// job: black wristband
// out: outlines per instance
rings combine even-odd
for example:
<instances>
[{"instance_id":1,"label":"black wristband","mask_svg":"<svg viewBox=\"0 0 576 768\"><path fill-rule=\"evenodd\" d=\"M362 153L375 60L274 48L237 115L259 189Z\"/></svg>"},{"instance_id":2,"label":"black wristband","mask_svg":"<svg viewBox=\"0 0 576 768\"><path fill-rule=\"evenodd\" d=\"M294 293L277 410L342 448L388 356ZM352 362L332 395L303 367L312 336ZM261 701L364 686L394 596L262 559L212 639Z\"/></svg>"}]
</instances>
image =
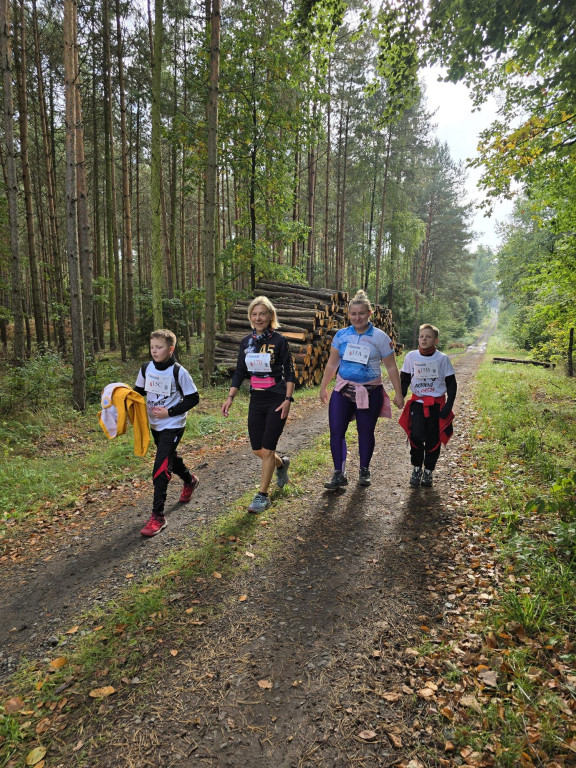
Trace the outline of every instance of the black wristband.
<instances>
[{"instance_id":1,"label":"black wristband","mask_svg":"<svg viewBox=\"0 0 576 768\"><path fill-rule=\"evenodd\" d=\"M286 397L285 400L290 402L294 402L294 399L291 395L290 397Z\"/></svg>"}]
</instances>

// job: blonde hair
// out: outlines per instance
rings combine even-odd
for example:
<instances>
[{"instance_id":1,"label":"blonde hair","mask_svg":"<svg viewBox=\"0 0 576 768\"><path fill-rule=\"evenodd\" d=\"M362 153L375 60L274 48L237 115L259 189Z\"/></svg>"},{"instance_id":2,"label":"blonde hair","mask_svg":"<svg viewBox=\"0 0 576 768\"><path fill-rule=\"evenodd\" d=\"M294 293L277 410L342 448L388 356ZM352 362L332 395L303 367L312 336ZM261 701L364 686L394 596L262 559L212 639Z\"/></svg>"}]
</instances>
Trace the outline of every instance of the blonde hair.
<instances>
[{"instance_id":1,"label":"blonde hair","mask_svg":"<svg viewBox=\"0 0 576 768\"><path fill-rule=\"evenodd\" d=\"M276 329L280 327L277 316L276 310L270 300L265 296L258 296L252 300L248 308L247 313L248 319L251 325L252 325L250 317L255 306L262 305L266 307L270 315L270 326L272 329Z\"/></svg>"},{"instance_id":2,"label":"blonde hair","mask_svg":"<svg viewBox=\"0 0 576 768\"><path fill-rule=\"evenodd\" d=\"M434 334L437 339L439 335L439 331L438 328L430 324L423 324L419 326L419 331L421 331L427 329L431 330Z\"/></svg>"},{"instance_id":3,"label":"blonde hair","mask_svg":"<svg viewBox=\"0 0 576 768\"><path fill-rule=\"evenodd\" d=\"M168 346L172 347L176 347L177 341L176 335L171 331L167 329L158 329L151 332L150 339L159 339L163 340L168 343Z\"/></svg>"},{"instance_id":4,"label":"blonde hair","mask_svg":"<svg viewBox=\"0 0 576 768\"><path fill-rule=\"evenodd\" d=\"M360 289L350 301L348 306L348 310L354 304L361 304L367 306L370 313L372 312L372 306L370 301L367 295L364 290Z\"/></svg>"}]
</instances>

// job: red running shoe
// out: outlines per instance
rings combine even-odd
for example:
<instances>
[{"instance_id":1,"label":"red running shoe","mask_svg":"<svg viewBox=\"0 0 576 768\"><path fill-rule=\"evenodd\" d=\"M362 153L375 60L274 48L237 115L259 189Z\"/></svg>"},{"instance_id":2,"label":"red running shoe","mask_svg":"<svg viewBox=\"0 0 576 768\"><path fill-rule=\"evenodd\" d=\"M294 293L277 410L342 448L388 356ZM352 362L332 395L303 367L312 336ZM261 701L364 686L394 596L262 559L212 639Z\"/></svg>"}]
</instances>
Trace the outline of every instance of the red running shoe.
<instances>
[{"instance_id":1,"label":"red running shoe","mask_svg":"<svg viewBox=\"0 0 576 768\"><path fill-rule=\"evenodd\" d=\"M167 526L167 522L164 516L160 517L152 515L147 524L143 527L141 531L141 535L145 537L153 537L159 533Z\"/></svg>"},{"instance_id":2,"label":"red running shoe","mask_svg":"<svg viewBox=\"0 0 576 768\"><path fill-rule=\"evenodd\" d=\"M179 501L181 503L188 503L190 500L192 495L199 483L199 479L192 473L192 481L189 483L184 483L182 492Z\"/></svg>"}]
</instances>

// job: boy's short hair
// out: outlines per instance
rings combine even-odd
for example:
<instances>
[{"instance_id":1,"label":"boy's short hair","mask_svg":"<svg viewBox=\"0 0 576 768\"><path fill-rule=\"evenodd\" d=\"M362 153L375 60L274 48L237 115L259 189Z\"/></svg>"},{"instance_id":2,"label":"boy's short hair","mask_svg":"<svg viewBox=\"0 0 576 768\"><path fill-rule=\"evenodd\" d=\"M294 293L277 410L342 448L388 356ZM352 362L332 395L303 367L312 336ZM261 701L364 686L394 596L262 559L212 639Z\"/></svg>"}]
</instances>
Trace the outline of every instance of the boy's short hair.
<instances>
[{"instance_id":1,"label":"boy's short hair","mask_svg":"<svg viewBox=\"0 0 576 768\"><path fill-rule=\"evenodd\" d=\"M270 300L265 296L258 296L252 300L248 308L247 313L248 319L251 325L250 319L251 313L255 306L260 305L264 305L270 314L270 327L274 330L280 327L280 324L277 317L276 309Z\"/></svg>"},{"instance_id":2,"label":"boy's short hair","mask_svg":"<svg viewBox=\"0 0 576 768\"><path fill-rule=\"evenodd\" d=\"M419 331L426 329L432 330L436 338L438 338L439 334L439 332L438 328L430 324L426 323L421 325L420 324Z\"/></svg>"},{"instance_id":3,"label":"boy's short hair","mask_svg":"<svg viewBox=\"0 0 576 768\"><path fill-rule=\"evenodd\" d=\"M176 335L170 330L166 329L158 329L151 332L150 339L161 339L167 342L170 347L176 347L177 341Z\"/></svg>"}]
</instances>

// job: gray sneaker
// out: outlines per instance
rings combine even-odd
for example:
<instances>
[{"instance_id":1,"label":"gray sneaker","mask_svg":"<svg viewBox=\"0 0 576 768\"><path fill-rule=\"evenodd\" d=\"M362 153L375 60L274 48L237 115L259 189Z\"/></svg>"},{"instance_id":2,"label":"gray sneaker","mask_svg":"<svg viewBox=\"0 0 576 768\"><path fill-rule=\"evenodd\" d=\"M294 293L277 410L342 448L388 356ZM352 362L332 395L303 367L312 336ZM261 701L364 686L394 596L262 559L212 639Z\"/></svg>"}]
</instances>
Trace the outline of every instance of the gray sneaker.
<instances>
[{"instance_id":1,"label":"gray sneaker","mask_svg":"<svg viewBox=\"0 0 576 768\"><path fill-rule=\"evenodd\" d=\"M289 481L288 473L288 469L290 464L290 458L285 455L282 459L282 465L276 468L276 480L278 488L283 488Z\"/></svg>"},{"instance_id":2,"label":"gray sneaker","mask_svg":"<svg viewBox=\"0 0 576 768\"><path fill-rule=\"evenodd\" d=\"M421 484L424 487L432 487L433 483L433 471L428 469L424 469L422 477Z\"/></svg>"},{"instance_id":3,"label":"gray sneaker","mask_svg":"<svg viewBox=\"0 0 576 768\"><path fill-rule=\"evenodd\" d=\"M368 467L360 467L358 485L367 487L371 485L371 475L370 471Z\"/></svg>"},{"instance_id":4,"label":"gray sneaker","mask_svg":"<svg viewBox=\"0 0 576 768\"><path fill-rule=\"evenodd\" d=\"M420 486L422 475L422 468L414 466L412 474L410 478L410 486L416 488Z\"/></svg>"},{"instance_id":5,"label":"gray sneaker","mask_svg":"<svg viewBox=\"0 0 576 768\"><path fill-rule=\"evenodd\" d=\"M258 492L248 507L248 511L252 513L259 513L264 511L271 506L271 502L269 497L262 494Z\"/></svg>"},{"instance_id":6,"label":"gray sneaker","mask_svg":"<svg viewBox=\"0 0 576 768\"><path fill-rule=\"evenodd\" d=\"M326 489L333 490L346 486L348 484L348 480L346 474L341 472L342 471L335 470L331 479L323 485Z\"/></svg>"}]
</instances>

